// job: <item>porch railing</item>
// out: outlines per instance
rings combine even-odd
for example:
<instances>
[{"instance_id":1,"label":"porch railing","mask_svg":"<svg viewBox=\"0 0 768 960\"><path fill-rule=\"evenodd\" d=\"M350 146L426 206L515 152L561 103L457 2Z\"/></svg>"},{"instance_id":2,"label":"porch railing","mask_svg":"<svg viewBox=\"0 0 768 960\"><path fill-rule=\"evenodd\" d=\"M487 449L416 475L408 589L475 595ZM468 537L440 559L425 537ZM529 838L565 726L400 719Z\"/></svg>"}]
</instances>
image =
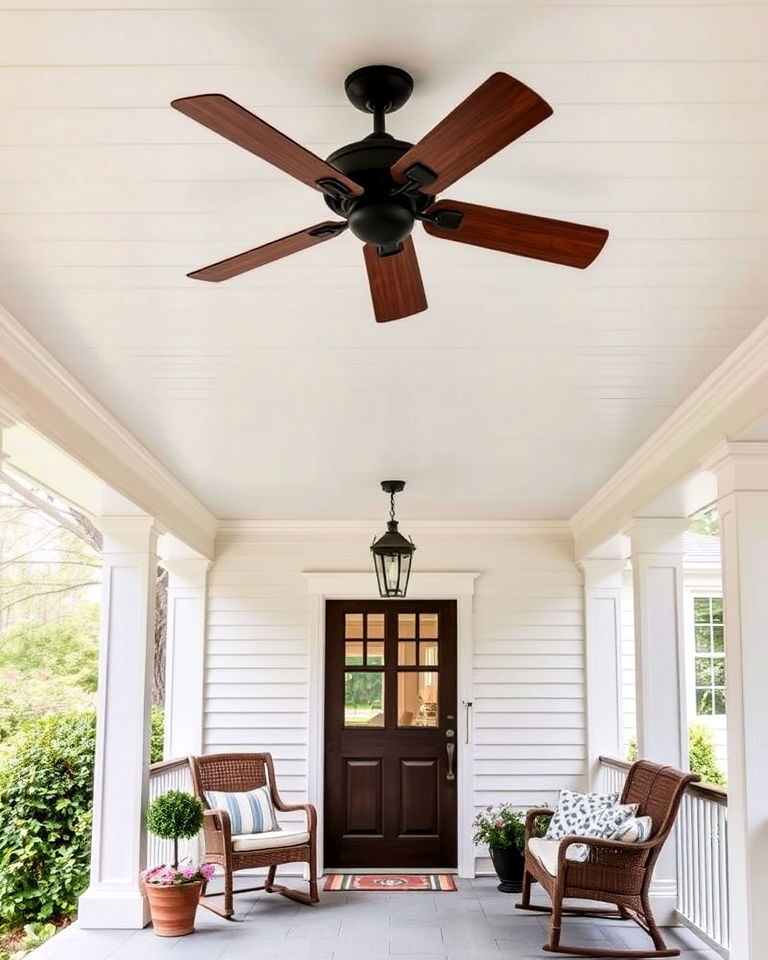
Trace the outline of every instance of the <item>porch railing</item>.
<instances>
[{"instance_id":1,"label":"porch railing","mask_svg":"<svg viewBox=\"0 0 768 960\"><path fill-rule=\"evenodd\" d=\"M153 763L149 769L149 802L172 789L185 792L193 792L193 786L187 757ZM169 840L163 840L147 832L147 864L151 866L171 863L173 855L173 843ZM190 840L180 840L179 845L179 853L180 861L190 859L196 861L199 856L199 847L197 837Z\"/></svg>"},{"instance_id":2,"label":"porch railing","mask_svg":"<svg viewBox=\"0 0 768 960\"><path fill-rule=\"evenodd\" d=\"M729 938L729 907L727 865L728 860L727 791L710 784L692 784L687 788L682 800L676 827L678 842L678 901L677 910L680 921L723 956L728 956ZM608 792L620 792L631 764L614 758L601 757L602 788Z\"/></svg>"}]
</instances>

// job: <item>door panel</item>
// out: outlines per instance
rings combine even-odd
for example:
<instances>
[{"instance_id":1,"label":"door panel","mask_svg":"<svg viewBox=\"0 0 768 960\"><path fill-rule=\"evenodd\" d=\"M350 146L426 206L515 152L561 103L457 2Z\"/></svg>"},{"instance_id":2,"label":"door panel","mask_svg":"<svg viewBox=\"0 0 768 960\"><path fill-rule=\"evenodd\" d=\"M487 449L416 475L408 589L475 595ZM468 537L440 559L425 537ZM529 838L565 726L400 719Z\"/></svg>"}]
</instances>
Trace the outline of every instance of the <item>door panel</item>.
<instances>
[{"instance_id":1,"label":"door panel","mask_svg":"<svg viewBox=\"0 0 768 960\"><path fill-rule=\"evenodd\" d=\"M455 758L449 769L447 745L456 750L456 606L454 601L326 601L326 661L325 862L328 867L430 868L456 866L456 800Z\"/></svg>"}]
</instances>

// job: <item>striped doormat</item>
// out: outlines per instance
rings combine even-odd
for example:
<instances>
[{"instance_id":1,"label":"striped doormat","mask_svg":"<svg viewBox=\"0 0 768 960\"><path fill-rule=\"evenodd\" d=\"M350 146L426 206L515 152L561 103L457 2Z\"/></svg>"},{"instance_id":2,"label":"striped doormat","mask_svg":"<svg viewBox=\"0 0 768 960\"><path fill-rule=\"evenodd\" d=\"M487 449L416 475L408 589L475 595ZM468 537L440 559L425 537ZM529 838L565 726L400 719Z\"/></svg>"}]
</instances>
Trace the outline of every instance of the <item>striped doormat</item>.
<instances>
[{"instance_id":1,"label":"striped doormat","mask_svg":"<svg viewBox=\"0 0 768 960\"><path fill-rule=\"evenodd\" d=\"M326 878L324 891L379 891L384 892L403 891L410 892L415 891L452 892L457 890L454 876L449 874L333 874Z\"/></svg>"}]
</instances>

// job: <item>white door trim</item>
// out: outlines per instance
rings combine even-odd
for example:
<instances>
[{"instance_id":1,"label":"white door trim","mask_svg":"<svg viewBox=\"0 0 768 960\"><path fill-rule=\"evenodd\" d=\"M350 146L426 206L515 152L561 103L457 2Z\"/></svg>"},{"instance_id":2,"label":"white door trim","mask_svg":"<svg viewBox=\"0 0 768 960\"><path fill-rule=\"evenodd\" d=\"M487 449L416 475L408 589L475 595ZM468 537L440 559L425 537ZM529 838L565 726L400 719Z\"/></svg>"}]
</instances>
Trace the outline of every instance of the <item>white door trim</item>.
<instances>
[{"instance_id":1,"label":"white door trim","mask_svg":"<svg viewBox=\"0 0 768 960\"><path fill-rule=\"evenodd\" d=\"M474 807L472 785L473 775L471 705L472 701L473 615L473 598L478 572L428 572L411 574L408 589L408 599L451 599L457 601L457 732L459 745L457 769L458 788L458 873L460 877L470 878L475 876L475 855L471 835L471 822ZM309 800L316 806L318 813L318 871L323 872L324 727L325 639L325 601L329 599L379 599L374 572L305 572L309 603L309 751L308 784Z\"/></svg>"}]
</instances>

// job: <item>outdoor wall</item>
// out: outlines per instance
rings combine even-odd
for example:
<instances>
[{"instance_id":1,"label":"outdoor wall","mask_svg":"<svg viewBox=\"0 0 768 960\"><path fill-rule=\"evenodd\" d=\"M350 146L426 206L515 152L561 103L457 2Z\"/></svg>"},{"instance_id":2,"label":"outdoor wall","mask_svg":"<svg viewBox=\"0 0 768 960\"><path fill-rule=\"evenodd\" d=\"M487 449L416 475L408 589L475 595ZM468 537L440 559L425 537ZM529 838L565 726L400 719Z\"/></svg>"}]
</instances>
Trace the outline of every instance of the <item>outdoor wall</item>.
<instances>
[{"instance_id":1,"label":"outdoor wall","mask_svg":"<svg viewBox=\"0 0 768 960\"><path fill-rule=\"evenodd\" d=\"M585 739L582 576L573 561L571 536L498 525L437 527L402 523L417 544L414 567L421 571L480 571L474 602L474 795L476 807L507 800L522 807L555 800L558 788L585 788ZM268 749L274 755L281 788L289 802L307 798L309 601L303 571L369 571L369 543L377 531L359 524L307 528L243 522L226 524L217 542L217 556L209 577L204 738L206 752ZM489 862L480 861L477 868L490 869Z\"/></svg>"}]
</instances>

